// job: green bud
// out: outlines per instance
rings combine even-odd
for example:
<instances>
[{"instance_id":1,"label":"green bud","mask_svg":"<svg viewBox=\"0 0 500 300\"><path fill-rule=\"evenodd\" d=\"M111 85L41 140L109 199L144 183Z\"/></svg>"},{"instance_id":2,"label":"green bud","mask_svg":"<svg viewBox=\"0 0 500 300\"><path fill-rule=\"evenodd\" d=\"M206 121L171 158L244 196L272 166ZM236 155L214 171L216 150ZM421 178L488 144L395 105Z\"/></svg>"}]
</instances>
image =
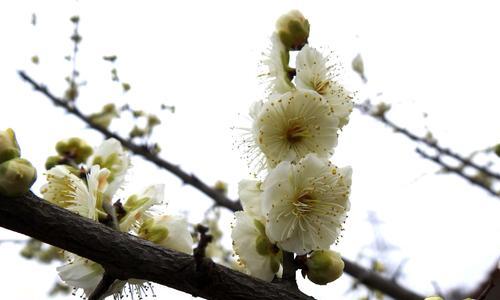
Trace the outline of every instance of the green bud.
<instances>
[{"instance_id":1,"label":"green bud","mask_svg":"<svg viewBox=\"0 0 500 300\"><path fill-rule=\"evenodd\" d=\"M500 144L498 144L494 147L494 151L497 156L500 157Z\"/></svg>"},{"instance_id":2,"label":"green bud","mask_svg":"<svg viewBox=\"0 0 500 300\"><path fill-rule=\"evenodd\" d=\"M441 297L437 296L430 296L432 297L428 297L423 300L443 300Z\"/></svg>"},{"instance_id":3,"label":"green bud","mask_svg":"<svg viewBox=\"0 0 500 300\"><path fill-rule=\"evenodd\" d=\"M54 167L60 164L63 158L59 156L52 156L48 157L45 163L45 166L46 170L49 170Z\"/></svg>"},{"instance_id":4,"label":"green bud","mask_svg":"<svg viewBox=\"0 0 500 300\"><path fill-rule=\"evenodd\" d=\"M309 35L310 25L307 19L297 10L293 10L288 13L282 16L277 20L276 25L276 30L281 41L288 50L300 50L307 42Z\"/></svg>"},{"instance_id":5,"label":"green bud","mask_svg":"<svg viewBox=\"0 0 500 300\"><path fill-rule=\"evenodd\" d=\"M165 226L158 224L156 224L154 220L151 218L145 221L141 226L138 232L139 237L150 241L154 243L158 244L165 240L168 236L168 230Z\"/></svg>"},{"instance_id":6,"label":"green bud","mask_svg":"<svg viewBox=\"0 0 500 300\"><path fill-rule=\"evenodd\" d=\"M30 162L24 159L18 158L13 159L0 164L0 194L9 197L15 197L23 195L28 192L30 188L33 184L36 179L36 169L32 166Z\"/></svg>"},{"instance_id":7,"label":"green bud","mask_svg":"<svg viewBox=\"0 0 500 300\"><path fill-rule=\"evenodd\" d=\"M56 145L56 150L60 156L65 157L71 158L77 163L84 163L93 152L92 147L87 144L84 140L77 137L74 137L67 140L59 141Z\"/></svg>"},{"instance_id":8,"label":"green bud","mask_svg":"<svg viewBox=\"0 0 500 300\"><path fill-rule=\"evenodd\" d=\"M271 254L272 253L271 250L272 245L269 241L267 237L262 235L259 235L256 240L256 247L257 253L258 253L263 256L266 256Z\"/></svg>"},{"instance_id":9,"label":"green bud","mask_svg":"<svg viewBox=\"0 0 500 300\"><path fill-rule=\"evenodd\" d=\"M306 272L308 279L313 282L320 285L324 285L337 279L343 274L344 263L338 253L330 250L321 250L319 251L314 251L308 258L306 262L307 269Z\"/></svg>"},{"instance_id":10,"label":"green bud","mask_svg":"<svg viewBox=\"0 0 500 300\"><path fill-rule=\"evenodd\" d=\"M260 234L265 236L266 235L265 231L265 227L264 224L256 219L254 219L254 224L255 226L258 230Z\"/></svg>"},{"instance_id":11,"label":"green bud","mask_svg":"<svg viewBox=\"0 0 500 300\"><path fill-rule=\"evenodd\" d=\"M214 188L215 190L225 195L227 195L228 189L228 184L224 182L219 180L215 183Z\"/></svg>"},{"instance_id":12,"label":"green bud","mask_svg":"<svg viewBox=\"0 0 500 300\"><path fill-rule=\"evenodd\" d=\"M0 131L0 164L11 159L20 157L20 148L17 142L14 131L10 127L4 131Z\"/></svg>"}]
</instances>

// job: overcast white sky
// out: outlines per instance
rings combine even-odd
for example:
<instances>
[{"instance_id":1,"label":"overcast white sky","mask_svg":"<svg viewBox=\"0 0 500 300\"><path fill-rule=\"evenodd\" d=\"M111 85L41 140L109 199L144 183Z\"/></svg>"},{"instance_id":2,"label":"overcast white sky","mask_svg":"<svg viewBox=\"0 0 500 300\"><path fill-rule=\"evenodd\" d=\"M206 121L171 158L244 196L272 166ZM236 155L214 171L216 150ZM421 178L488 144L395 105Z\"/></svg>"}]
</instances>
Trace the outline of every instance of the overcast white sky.
<instances>
[{"instance_id":1,"label":"overcast white sky","mask_svg":"<svg viewBox=\"0 0 500 300\"><path fill-rule=\"evenodd\" d=\"M234 134L229 127L243 124L249 105L262 96L264 87L257 82L258 62L267 45L277 17L293 8L299 8L311 22L310 45L334 50L345 66L345 82L361 99L383 92L382 99L395 107L388 116L402 125L423 134L428 127L441 143L465 154L500 142L498 72L500 65L498 34L500 22L495 1L306 1L11 1L0 2L0 128L12 127L16 131L24 156L34 163L40 174L35 191L44 183L43 170L45 158L53 153L53 146L58 140L78 135L97 145L102 137L52 105L18 78L16 70L27 70L34 78L47 84L54 93L61 95L65 87L64 79L72 67L63 58L71 52L69 16L81 15L80 33L84 36L77 63L83 77L89 83L82 89L78 104L87 112L97 111L104 103L115 101L155 112L161 103L177 106L175 114L162 113L163 126L154 137L164 149L161 156L210 183L220 180L230 183L230 196L236 198L238 181L248 176L246 164L233 149ZM345 233L338 249L345 256L354 259L361 250L373 241L372 227L366 222L368 211L374 211L383 222L382 231L386 241L399 247L393 261L408 258L402 282L422 294L433 294L432 280L444 290L457 286L472 287L499 256L500 202L453 175L436 175L437 166L421 159L414 151L415 145L355 111L349 124L341 135L333 162L339 166L351 165L354 171L353 178L352 208ZM0 244L2 298L20 300L43 299L57 276L54 266L44 266L22 259L18 254L20 245ZM165 183L170 213L189 212L190 222L198 222L212 202L193 188L183 186L175 177L135 157L126 191L132 193L149 184ZM322 299L342 298L351 281L348 275L323 288L300 282L305 292ZM125 96L110 79L110 66L101 56L118 54L118 71L121 78L133 86ZM359 51L364 57L368 83L365 87L350 69L350 62ZM158 299L191 299L188 295L157 287ZM16 234L0 229L0 239L21 238ZM38 25L34 28L30 23L32 13L37 13ZM34 66L29 60L34 55L40 56L40 65ZM226 213L222 226L229 230L230 213Z\"/></svg>"}]
</instances>

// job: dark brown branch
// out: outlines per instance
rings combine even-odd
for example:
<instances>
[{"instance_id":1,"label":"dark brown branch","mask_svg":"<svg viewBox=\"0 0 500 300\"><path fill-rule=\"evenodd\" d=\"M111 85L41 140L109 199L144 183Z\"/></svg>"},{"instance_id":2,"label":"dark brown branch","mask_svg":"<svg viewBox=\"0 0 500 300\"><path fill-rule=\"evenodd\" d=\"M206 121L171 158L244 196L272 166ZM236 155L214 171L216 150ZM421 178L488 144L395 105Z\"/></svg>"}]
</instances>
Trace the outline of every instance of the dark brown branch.
<instances>
[{"instance_id":1,"label":"dark brown branch","mask_svg":"<svg viewBox=\"0 0 500 300\"><path fill-rule=\"evenodd\" d=\"M293 290L279 284L265 282L214 263L208 259L203 259L203 281L199 280L200 273L196 271L196 264L193 256L160 247L151 243L128 234L116 231L108 227L53 205L30 193L22 197L14 198L0 197L0 226L24 234L31 236L41 241L66 250L101 264L111 277L123 280L132 278L147 280L198 296L208 299L277 299L314 299L297 290Z\"/></svg>"},{"instance_id":2,"label":"dark brown branch","mask_svg":"<svg viewBox=\"0 0 500 300\"><path fill-rule=\"evenodd\" d=\"M374 272L361 267L355 263L345 258L342 258L345 264L344 271L349 274L356 278L359 282L376 289L396 299L407 300L420 300L424 299L424 297L404 288L399 285L388 280L378 274Z\"/></svg>"},{"instance_id":3,"label":"dark brown branch","mask_svg":"<svg viewBox=\"0 0 500 300\"><path fill-rule=\"evenodd\" d=\"M283 251L283 270L282 281L285 282L293 287L297 288L296 277L297 266L295 262L294 255L294 253Z\"/></svg>"},{"instance_id":4,"label":"dark brown branch","mask_svg":"<svg viewBox=\"0 0 500 300\"><path fill-rule=\"evenodd\" d=\"M210 242L212 242L213 237L211 235L207 234L209 229L201 224L197 224L196 229L197 233L199 233L199 241L197 247L194 249L193 254L196 264L196 270L200 272L203 265L203 260L205 257L205 252L207 247Z\"/></svg>"},{"instance_id":5,"label":"dark brown branch","mask_svg":"<svg viewBox=\"0 0 500 300\"><path fill-rule=\"evenodd\" d=\"M27 82L37 91L41 93L51 100L55 106L61 107L71 114L87 124L91 128L101 133L107 138L113 138L117 140L125 147L137 155L172 173L181 179L184 183L194 187L209 197L212 198L217 205L228 208L234 211L238 210L242 210L241 204L228 198L223 194L215 190L203 182L196 176L193 174L188 174L179 167L169 162L150 152L146 147L140 146L106 129L95 124L76 107L65 101L55 96L43 85L36 82L23 71L18 71L21 78Z\"/></svg>"},{"instance_id":6,"label":"dark brown branch","mask_svg":"<svg viewBox=\"0 0 500 300\"><path fill-rule=\"evenodd\" d=\"M487 192L494 196L499 197L499 194L488 185L482 181L472 176L465 174L461 168L451 166L444 162L439 155L430 155L421 150L422 149L417 148L416 151L419 155L426 159L430 160L441 166L445 170L449 172L453 173L468 181L472 184L481 188Z\"/></svg>"},{"instance_id":7,"label":"dark brown branch","mask_svg":"<svg viewBox=\"0 0 500 300\"><path fill-rule=\"evenodd\" d=\"M495 286L494 281L490 279L486 287L481 293L477 300L486 300L488 295L490 292Z\"/></svg>"},{"instance_id":8,"label":"dark brown branch","mask_svg":"<svg viewBox=\"0 0 500 300\"><path fill-rule=\"evenodd\" d=\"M61 107L69 113L74 115L84 122L90 127L100 132L107 138L114 138L119 141L132 152L155 164L159 167L169 171L180 178L184 182L191 185L213 199L218 206L224 207L232 211L243 210L240 201L232 201L219 192L204 183L194 175L187 174L183 170L151 153L144 147L139 146L107 130L94 124L77 109L50 93L45 86L36 82L23 71L18 71L21 78L27 82L37 91L41 93L51 100L55 106ZM346 273L358 279L359 272L353 272L361 269L364 277L361 282L375 289L379 290L396 299L404 300L407 298L399 298L399 291L406 289L397 284L353 262L348 262L352 268L345 268ZM373 285L383 281L385 283L381 286ZM417 295L411 291L406 290L406 294L410 294Z\"/></svg>"},{"instance_id":9,"label":"dark brown branch","mask_svg":"<svg viewBox=\"0 0 500 300\"><path fill-rule=\"evenodd\" d=\"M445 148L436 143L429 140L423 137L418 136L407 129L400 126L387 119L384 115L378 115L370 113L372 109L372 105L367 102L363 104L357 104L355 107L362 112L370 116L380 122L391 128L396 132L402 134L411 140L424 144L429 147L434 149L442 155L446 155L452 157L457 160L464 165L474 168L490 177L500 180L500 174L494 172L485 167L478 165L472 161L455 152L448 148Z\"/></svg>"}]
</instances>

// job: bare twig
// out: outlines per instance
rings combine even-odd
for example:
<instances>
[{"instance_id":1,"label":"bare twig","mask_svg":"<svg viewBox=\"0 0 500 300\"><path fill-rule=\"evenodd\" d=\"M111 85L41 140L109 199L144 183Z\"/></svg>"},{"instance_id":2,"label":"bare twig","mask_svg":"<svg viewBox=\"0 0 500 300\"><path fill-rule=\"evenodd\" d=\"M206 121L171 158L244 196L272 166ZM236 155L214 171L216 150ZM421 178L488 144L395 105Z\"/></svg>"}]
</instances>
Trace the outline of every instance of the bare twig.
<instances>
[{"instance_id":1,"label":"bare twig","mask_svg":"<svg viewBox=\"0 0 500 300\"><path fill-rule=\"evenodd\" d=\"M449 165L443 161L439 155L429 155L417 147L416 152L424 158L432 161L439 165L444 169L455 174L468 181L472 184L478 186L492 195L498 197L498 193L489 186L482 181L474 177L468 175L463 172L461 168L454 167Z\"/></svg>"},{"instance_id":2,"label":"bare twig","mask_svg":"<svg viewBox=\"0 0 500 300\"><path fill-rule=\"evenodd\" d=\"M217 205L228 208L234 211L238 210L242 210L241 204L228 198L223 194L216 191L193 174L188 174L179 167L169 162L150 152L147 147L138 145L106 129L95 124L77 108L74 106L53 95L45 86L36 82L23 71L18 71L21 78L32 85L35 90L41 93L51 100L55 106L61 107L71 114L87 124L91 128L101 133L107 138L113 138L117 140L125 147L134 153L155 164L159 167L169 171L181 179L184 183L194 187L209 197L212 198Z\"/></svg>"},{"instance_id":3,"label":"bare twig","mask_svg":"<svg viewBox=\"0 0 500 300\"><path fill-rule=\"evenodd\" d=\"M448 148L445 148L436 143L429 140L423 137L418 136L407 129L400 126L387 119L383 114L379 115L370 113L373 107L368 101L363 104L357 104L355 107L362 112L371 117L391 128L396 132L402 134L408 138L414 141L425 144L427 146L434 149L440 153L440 154L445 155L452 157L457 160L464 165L474 168L483 173L495 179L500 180L500 174L496 173L485 167L481 166L477 164Z\"/></svg>"},{"instance_id":4,"label":"bare twig","mask_svg":"<svg viewBox=\"0 0 500 300\"><path fill-rule=\"evenodd\" d=\"M359 282L382 292L396 299L405 300L421 300L425 298L401 286L396 283L386 279L375 272L362 268L358 265L351 261L345 258L342 258L345 264L344 271L349 274L356 278Z\"/></svg>"},{"instance_id":5,"label":"bare twig","mask_svg":"<svg viewBox=\"0 0 500 300\"><path fill-rule=\"evenodd\" d=\"M203 266L202 262L205 257L205 251L208 245L212 240L213 238L211 235L207 234L209 229L206 227L200 224L199 223L196 227L196 231L198 232L200 236L198 244L196 248L194 249L193 254L196 264L196 269L197 271L201 271L201 267Z\"/></svg>"}]
</instances>

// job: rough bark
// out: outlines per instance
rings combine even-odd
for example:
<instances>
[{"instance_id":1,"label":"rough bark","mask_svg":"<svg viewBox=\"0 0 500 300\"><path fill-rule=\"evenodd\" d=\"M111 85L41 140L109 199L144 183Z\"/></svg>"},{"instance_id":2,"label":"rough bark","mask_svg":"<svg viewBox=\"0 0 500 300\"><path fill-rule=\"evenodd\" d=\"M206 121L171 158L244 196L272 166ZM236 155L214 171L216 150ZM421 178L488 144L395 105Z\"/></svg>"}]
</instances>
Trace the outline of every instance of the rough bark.
<instances>
[{"instance_id":1,"label":"rough bark","mask_svg":"<svg viewBox=\"0 0 500 300\"><path fill-rule=\"evenodd\" d=\"M192 256L157 246L149 242L125 233L119 232L89 219L84 218L64 209L55 206L30 193L24 196L15 198L7 198L0 195L0 226L35 238L41 241L74 253L99 263L103 266L108 274L114 278L125 280L131 278L147 280L198 296L208 299L247 299L251 300L260 299L276 300L289 299L315 299L304 294L297 289L293 289L286 285L278 283L268 283L216 264L207 258L203 259L203 272L197 272L195 260Z\"/></svg>"}]
</instances>

